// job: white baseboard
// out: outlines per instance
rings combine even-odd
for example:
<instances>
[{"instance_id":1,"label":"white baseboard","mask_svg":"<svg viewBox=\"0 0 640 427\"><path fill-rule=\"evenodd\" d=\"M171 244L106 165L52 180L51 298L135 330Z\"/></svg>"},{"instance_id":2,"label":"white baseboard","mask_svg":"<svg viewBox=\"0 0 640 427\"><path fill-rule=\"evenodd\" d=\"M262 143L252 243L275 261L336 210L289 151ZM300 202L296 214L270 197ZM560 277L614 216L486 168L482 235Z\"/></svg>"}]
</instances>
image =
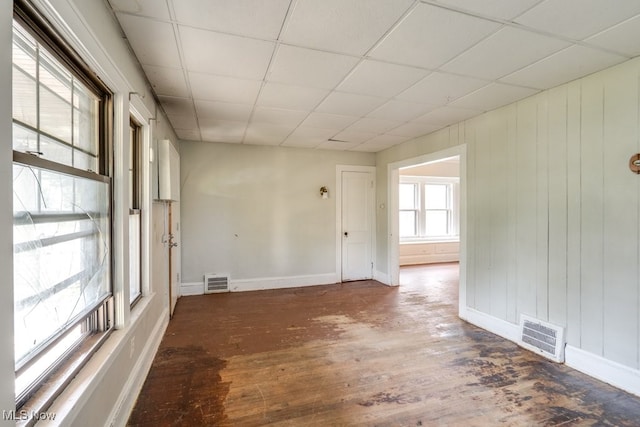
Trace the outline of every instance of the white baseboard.
<instances>
[{"instance_id":1,"label":"white baseboard","mask_svg":"<svg viewBox=\"0 0 640 427\"><path fill-rule=\"evenodd\" d=\"M109 418L111 421L110 426L125 426L130 415L134 407L137 397L141 391L165 332L169 319L168 308L165 308L162 313L143 349L132 371L132 375L128 379L123 388Z\"/></svg>"},{"instance_id":2,"label":"white baseboard","mask_svg":"<svg viewBox=\"0 0 640 427\"><path fill-rule=\"evenodd\" d=\"M567 345L565 349L565 364L570 367L635 395L640 396L640 371L593 354L573 346ZM519 325L508 322L467 307L460 314L460 318L486 330L518 344L520 331Z\"/></svg>"},{"instance_id":3,"label":"white baseboard","mask_svg":"<svg viewBox=\"0 0 640 427\"><path fill-rule=\"evenodd\" d=\"M260 290L279 289L320 285L339 283L340 281L337 275L333 273L328 274L297 276L276 277L249 279L232 279L229 283L229 288L230 292L239 292ZM204 284L200 282L189 282L181 284L180 291L180 296L187 296L200 295L204 294Z\"/></svg>"},{"instance_id":4,"label":"white baseboard","mask_svg":"<svg viewBox=\"0 0 640 427\"><path fill-rule=\"evenodd\" d=\"M380 272L380 271L375 270L377 271L374 271L373 279L384 284L388 286L392 286L389 274Z\"/></svg>"},{"instance_id":5,"label":"white baseboard","mask_svg":"<svg viewBox=\"0 0 640 427\"><path fill-rule=\"evenodd\" d=\"M570 367L635 395L640 396L640 370L636 370L588 352L573 346L567 345L565 349L565 364Z\"/></svg>"},{"instance_id":6,"label":"white baseboard","mask_svg":"<svg viewBox=\"0 0 640 427\"><path fill-rule=\"evenodd\" d=\"M237 292L272 289L279 289L310 286L332 284L340 282L340 278L334 273L299 276L275 277L269 278L247 279L233 280L230 283L230 292Z\"/></svg>"},{"instance_id":7,"label":"white baseboard","mask_svg":"<svg viewBox=\"0 0 640 427\"><path fill-rule=\"evenodd\" d=\"M200 295L204 294L204 282L190 282L188 283L181 283L180 288L180 296L187 296Z\"/></svg>"},{"instance_id":8,"label":"white baseboard","mask_svg":"<svg viewBox=\"0 0 640 427\"><path fill-rule=\"evenodd\" d=\"M474 309L468 307L459 313L460 318L479 327L516 343L519 343L519 325L500 319Z\"/></svg>"}]
</instances>

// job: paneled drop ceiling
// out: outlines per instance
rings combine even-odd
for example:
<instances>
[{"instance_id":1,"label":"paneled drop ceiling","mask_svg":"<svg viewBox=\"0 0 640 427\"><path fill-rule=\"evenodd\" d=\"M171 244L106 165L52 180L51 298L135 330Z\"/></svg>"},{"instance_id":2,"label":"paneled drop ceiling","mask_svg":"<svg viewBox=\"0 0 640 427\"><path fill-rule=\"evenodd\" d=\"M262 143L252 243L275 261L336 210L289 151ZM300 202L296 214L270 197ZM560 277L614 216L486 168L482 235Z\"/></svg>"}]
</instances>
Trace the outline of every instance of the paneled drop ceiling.
<instances>
[{"instance_id":1,"label":"paneled drop ceiling","mask_svg":"<svg viewBox=\"0 0 640 427\"><path fill-rule=\"evenodd\" d=\"M355 0L108 0L180 140L251 144L376 152L428 133L640 55L640 1L636 0Z\"/></svg>"}]
</instances>

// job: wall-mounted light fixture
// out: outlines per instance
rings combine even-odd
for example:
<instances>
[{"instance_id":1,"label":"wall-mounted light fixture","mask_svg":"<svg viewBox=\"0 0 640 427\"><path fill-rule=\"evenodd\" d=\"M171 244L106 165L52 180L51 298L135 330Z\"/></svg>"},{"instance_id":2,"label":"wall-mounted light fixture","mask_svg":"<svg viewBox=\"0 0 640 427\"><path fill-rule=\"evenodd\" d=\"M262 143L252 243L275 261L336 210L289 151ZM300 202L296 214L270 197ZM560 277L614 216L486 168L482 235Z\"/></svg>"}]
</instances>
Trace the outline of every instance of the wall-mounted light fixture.
<instances>
[{"instance_id":1,"label":"wall-mounted light fixture","mask_svg":"<svg viewBox=\"0 0 640 427\"><path fill-rule=\"evenodd\" d=\"M328 190L326 186L322 186L320 189L320 194L322 199L328 199L329 195L329 194Z\"/></svg>"},{"instance_id":2,"label":"wall-mounted light fixture","mask_svg":"<svg viewBox=\"0 0 640 427\"><path fill-rule=\"evenodd\" d=\"M629 167L632 172L636 174L640 174L640 153L636 154L635 154L630 158L629 163Z\"/></svg>"}]
</instances>

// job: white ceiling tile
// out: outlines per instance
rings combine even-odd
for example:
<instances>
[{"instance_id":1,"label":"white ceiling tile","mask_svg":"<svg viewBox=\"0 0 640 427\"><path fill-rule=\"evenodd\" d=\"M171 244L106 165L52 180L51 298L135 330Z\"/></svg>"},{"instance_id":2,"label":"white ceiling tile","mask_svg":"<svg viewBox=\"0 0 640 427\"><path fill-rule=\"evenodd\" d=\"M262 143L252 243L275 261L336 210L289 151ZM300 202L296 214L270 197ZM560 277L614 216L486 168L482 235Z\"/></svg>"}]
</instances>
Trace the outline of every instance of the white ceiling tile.
<instances>
[{"instance_id":1,"label":"white ceiling tile","mask_svg":"<svg viewBox=\"0 0 640 427\"><path fill-rule=\"evenodd\" d=\"M501 25L497 23L425 4L419 4L382 42L369 55L374 58L434 69L438 67L498 29Z\"/></svg>"},{"instance_id":2,"label":"white ceiling tile","mask_svg":"<svg viewBox=\"0 0 640 427\"><path fill-rule=\"evenodd\" d=\"M344 151L349 150L359 145L361 143L350 143L331 141L327 141L322 143L315 148L319 149L332 150Z\"/></svg>"},{"instance_id":3,"label":"white ceiling tile","mask_svg":"<svg viewBox=\"0 0 640 427\"><path fill-rule=\"evenodd\" d=\"M409 122L387 132L388 135L405 137L409 138L413 138L425 135L430 133L443 127L431 124L415 122Z\"/></svg>"},{"instance_id":4,"label":"white ceiling tile","mask_svg":"<svg viewBox=\"0 0 640 427\"><path fill-rule=\"evenodd\" d=\"M189 129L193 129L198 127L198 126L195 114L193 115L174 115L168 114L169 120L174 128Z\"/></svg>"},{"instance_id":5,"label":"white ceiling tile","mask_svg":"<svg viewBox=\"0 0 640 427\"><path fill-rule=\"evenodd\" d=\"M337 90L359 94L386 97L391 98L415 83L422 78L426 76L429 72L423 69L412 67L403 66L370 60L365 60L358 65L337 88Z\"/></svg>"},{"instance_id":6,"label":"white ceiling tile","mask_svg":"<svg viewBox=\"0 0 640 427\"><path fill-rule=\"evenodd\" d=\"M451 103L451 106L486 111L498 108L505 105L519 100L532 95L538 92L538 90L496 83L493 83L482 88Z\"/></svg>"},{"instance_id":7,"label":"white ceiling tile","mask_svg":"<svg viewBox=\"0 0 640 427\"><path fill-rule=\"evenodd\" d=\"M182 49L184 53L186 66L188 70L256 80L262 80L265 75L275 47L275 43L197 29L181 26L179 29Z\"/></svg>"},{"instance_id":8,"label":"white ceiling tile","mask_svg":"<svg viewBox=\"0 0 640 427\"><path fill-rule=\"evenodd\" d=\"M123 12L137 15L150 17L165 20L169 20L170 18L169 11L165 1L159 2L156 0L138 0L134 1L128 0L108 0L114 11L119 12Z\"/></svg>"},{"instance_id":9,"label":"white ceiling tile","mask_svg":"<svg viewBox=\"0 0 640 427\"><path fill-rule=\"evenodd\" d=\"M339 92L332 92L316 109L316 111L320 112L359 117L364 116L371 111L385 102L386 98L382 98Z\"/></svg>"},{"instance_id":10,"label":"white ceiling tile","mask_svg":"<svg viewBox=\"0 0 640 427\"><path fill-rule=\"evenodd\" d=\"M200 120L200 131L202 138L202 140L210 142L239 143L242 141L246 128L246 122L240 122L220 120Z\"/></svg>"},{"instance_id":11,"label":"white ceiling tile","mask_svg":"<svg viewBox=\"0 0 640 427\"><path fill-rule=\"evenodd\" d=\"M281 108L299 110L312 110L329 94L329 90L298 86L294 86L271 82L266 82L263 86L257 101L258 105Z\"/></svg>"},{"instance_id":12,"label":"white ceiling tile","mask_svg":"<svg viewBox=\"0 0 640 427\"><path fill-rule=\"evenodd\" d=\"M408 137L387 134L383 134L375 137L365 143L368 144L372 144L389 147L395 145L399 144L407 140Z\"/></svg>"},{"instance_id":13,"label":"white ceiling tile","mask_svg":"<svg viewBox=\"0 0 640 427\"><path fill-rule=\"evenodd\" d=\"M395 98L408 101L428 103L434 105L444 105L481 87L486 86L489 82L482 80L466 77L458 76L446 73L434 72L426 77L422 80L400 94Z\"/></svg>"},{"instance_id":14,"label":"white ceiling tile","mask_svg":"<svg viewBox=\"0 0 640 427\"><path fill-rule=\"evenodd\" d=\"M380 149L378 145L366 142L358 145L357 145L347 151L360 152L364 152L375 153L382 150L388 147L381 148Z\"/></svg>"},{"instance_id":15,"label":"white ceiling tile","mask_svg":"<svg viewBox=\"0 0 640 427\"><path fill-rule=\"evenodd\" d=\"M194 128L182 129L174 127L177 135L180 140L189 141L200 141L201 139L199 128Z\"/></svg>"},{"instance_id":16,"label":"white ceiling tile","mask_svg":"<svg viewBox=\"0 0 640 427\"><path fill-rule=\"evenodd\" d=\"M144 70L151 84L153 89L157 95L162 95L184 97L189 97L190 93L187 86L183 70L179 68L169 68L145 65Z\"/></svg>"},{"instance_id":17,"label":"white ceiling tile","mask_svg":"<svg viewBox=\"0 0 640 427\"><path fill-rule=\"evenodd\" d=\"M504 27L443 66L441 70L484 79L493 80L513 72L564 48L568 47L570 43L514 27Z\"/></svg>"},{"instance_id":18,"label":"white ceiling tile","mask_svg":"<svg viewBox=\"0 0 640 427\"><path fill-rule=\"evenodd\" d=\"M591 36L640 13L640 1L634 0L617 0L613 3L609 1L597 0L546 0L514 20L521 24L552 33L579 40Z\"/></svg>"},{"instance_id":19,"label":"white ceiling tile","mask_svg":"<svg viewBox=\"0 0 640 427\"><path fill-rule=\"evenodd\" d=\"M550 88L573 80L603 69L624 61L627 58L582 46L574 45L512 74L500 79L502 82L544 89Z\"/></svg>"},{"instance_id":20,"label":"white ceiling tile","mask_svg":"<svg viewBox=\"0 0 640 427\"><path fill-rule=\"evenodd\" d=\"M633 57L640 55L640 17L639 15L607 30L587 39L587 43L598 46Z\"/></svg>"},{"instance_id":21,"label":"white ceiling tile","mask_svg":"<svg viewBox=\"0 0 640 427\"><path fill-rule=\"evenodd\" d=\"M244 122L248 121L252 110L252 105L246 104L234 104L230 103L195 100L195 106L198 119L201 125L204 120L216 120L240 122Z\"/></svg>"},{"instance_id":22,"label":"white ceiling tile","mask_svg":"<svg viewBox=\"0 0 640 427\"><path fill-rule=\"evenodd\" d=\"M149 65L163 66L170 68L176 68L181 63L173 27L170 23L164 23L145 18L130 15L118 14L117 17L138 59L142 64Z\"/></svg>"},{"instance_id":23,"label":"white ceiling tile","mask_svg":"<svg viewBox=\"0 0 640 427\"><path fill-rule=\"evenodd\" d=\"M189 98L174 97L164 96L158 96L163 108L168 115L173 116L195 116L195 111L194 107L193 100Z\"/></svg>"},{"instance_id":24,"label":"white ceiling tile","mask_svg":"<svg viewBox=\"0 0 640 427\"><path fill-rule=\"evenodd\" d=\"M277 51L267 78L268 81L326 89L332 89L345 77L358 62L358 58L284 45L280 45Z\"/></svg>"},{"instance_id":25,"label":"white ceiling tile","mask_svg":"<svg viewBox=\"0 0 640 427\"><path fill-rule=\"evenodd\" d=\"M329 129L342 130L359 119L355 116L348 116L332 114L328 114L316 112L312 112L305 120L301 126L314 128Z\"/></svg>"},{"instance_id":26,"label":"white ceiling tile","mask_svg":"<svg viewBox=\"0 0 640 427\"><path fill-rule=\"evenodd\" d=\"M345 130L334 135L331 139L344 142L351 143L361 143L365 141L369 140L377 136L377 133L365 132L361 132L351 131Z\"/></svg>"},{"instance_id":27,"label":"white ceiling tile","mask_svg":"<svg viewBox=\"0 0 640 427\"><path fill-rule=\"evenodd\" d=\"M376 153L379 151L385 150L390 147L397 145L409 140L409 138L403 136L387 135L379 135L367 141L350 149L350 151L358 151L372 153Z\"/></svg>"},{"instance_id":28,"label":"white ceiling tile","mask_svg":"<svg viewBox=\"0 0 640 427\"><path fill-rule=\"evenodd\" d=\"M189 79L192 93L196 99L221 101L225 102L254 104L260 90L261 81L247 80L201 73L190 72Z\"/></svg>"},{"instance_id":29,"label":"white ceiling tile","mask_svg":"<svg viewBox=\"0 0 640 427\"><path fill-rule=\"evenodd\" d=\"M275 125L288 126L295 127L301 123L309 114L309 112L274 108L257 106L254 110L251 120L252 123L269 123Z\"/></svg>"},{"instance_id":30,"label":"white ceiling tile","mask_svg":"<svg viewBox=\"0 0 640 427\"><path fill-rule=\"evenodd\" d=\"M392 135L388 135L380 135L369 140L349 150L351 151L370 152L378 152L391 147L403 143L411 138L405 137Z\"/></svg>"},{"instance_id":31,"label":"white ceiling tile","mask_svg":"<svg viewBox=\"0 0 640 427\"><path fill-rule=\"evenodd\" d=\"M413 121L419 122L423 122L435 125L446 126L457 123L478 115L482 113L482 111L473 109L459 108L449 106L445 106L429 112L424 115L417 118Z\"/></svg>"},{"instance_id":32,"label":"white ceiling tile","mask_svg":"<svg viewBox=\"0 0 640 427\"><path fill-rule=\"evenodd\" d=\"M284 141L293 130L291 127L271 124L267 123L251 123L247 128L243 142L248 144L271 145L278 145Z\"/></svg>"},{"instance_id":33,"label":"white ceiling tile","mask_svg":"<svg viewBox=\"0 0 640 427\"><path fill-rule=\"evenodd\" d=\"M324 143L337 132L333 129L326 129L307 127L300 126L281 144L286 146L307 147L316 147L320 144Z\"/></svg>"},{"instance_id":34,"label":"white ceiling tile","mask_svg":"<svg viewBox=\"0 0 640 427\"><path fill-rule=\"evenodd\" d=\"M479 14L483 16L488 16L500 19L509 20L519 15L541 1L542 0L484 0L480 1L476 0L438 0L438 2L454 8Z\"/></svg>"},{"instance_id":35,"label":"white ceiling tile","mask_svg":"<svg viewBox=\"0 0 640 427\"><path fill-rule=\"evenodd\" d=\"M345 129L346 131L367 132L375 133L377 134L386 132L387 130L395 128L399 126L404 123L401 121L389 120L377 118L362 118L357 121Z\"/></svg>"},{"instance_id":36,"label":"white ceiling tile","mask_svg":"<svg viewBox=\"0 0 640 427\"><path fill-rule=\"evenodd\" d=\"M172 0L176 18L179 23L202 28L241 35L275 40L279 33L289 6L290 0Z\"/></svg>"},{"instance_id":37,"label":"white ceiling tile","mask_svg":"<svg viewBox=\"0 0 640 427\"><path fill-rule=\"evenodd\" d=\"M307 47L356 55L364 55L408 9L412 4L412 0L351 0L347 2L343 0L309 0L294 2L294 8L281 37L285 42Z\"/></svg>"},{"instance_id":38,"label":"white ceiling tile","mask_svg":"<svg viewBox=\"0 0 640 427\"><path fill-rule=\"evenodd\" d=\"M435 106L422 103L416 103L399 100L391 100L383 105L379 108L369 113L367 117L374 118L393 120L402 122L406 122L435 108Z\"/></svg>"}]
</instances>

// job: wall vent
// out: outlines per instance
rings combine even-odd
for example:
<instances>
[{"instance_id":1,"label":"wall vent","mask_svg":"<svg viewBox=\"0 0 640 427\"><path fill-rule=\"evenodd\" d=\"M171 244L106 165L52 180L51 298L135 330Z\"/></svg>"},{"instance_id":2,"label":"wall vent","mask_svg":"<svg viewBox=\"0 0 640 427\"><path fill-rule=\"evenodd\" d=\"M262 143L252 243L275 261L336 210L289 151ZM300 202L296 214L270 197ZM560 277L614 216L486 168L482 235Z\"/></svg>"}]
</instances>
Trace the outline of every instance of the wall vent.
<instances>
[{"instance_id":1,"label":"wall vent","mask_svg":"<svg viewBox=\"0 0 640 427\"><path fill-rule=\"evenodd\" d=\"M564 350L565 346L564 337L564 328L559 326L544 322L526 315L521 315L520 327L521 333L520 344L524 347L556 362L564 362Z\"/></svg>"},{"instance_id":2,"label":"wall vent","mask_svg":"<svg viewBox=\"0 0 640 427\"><path fill-rule=\"evenodd\" d=\"M208 274L204 276L204 292L205 294L225 292L229 292L229 277L224 275Z\"/></svg>"}]
</instances>

